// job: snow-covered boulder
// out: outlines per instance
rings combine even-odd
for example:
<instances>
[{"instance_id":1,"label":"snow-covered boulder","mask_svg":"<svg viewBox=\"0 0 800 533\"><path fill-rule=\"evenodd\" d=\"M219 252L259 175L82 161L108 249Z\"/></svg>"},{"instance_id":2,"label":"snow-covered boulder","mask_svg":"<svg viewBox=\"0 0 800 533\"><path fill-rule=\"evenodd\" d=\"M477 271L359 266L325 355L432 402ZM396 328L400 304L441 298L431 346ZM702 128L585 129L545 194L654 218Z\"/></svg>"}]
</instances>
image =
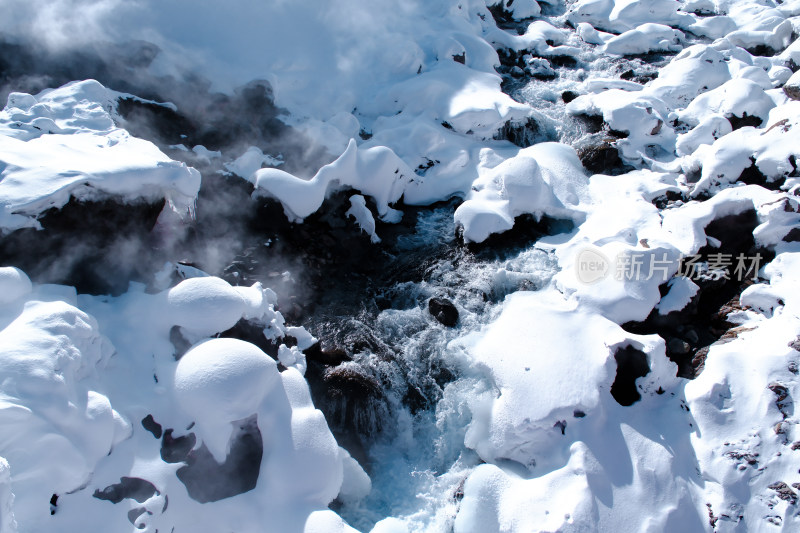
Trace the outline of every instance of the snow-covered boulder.
<instances>
[{"instance_id":1,"label":"snow-covered boulder","mask_svg":"<svg viewBox=\"0 0 800 533\"><path fill-rule=\"evenodd\" d=\"M513 227L515 217L525 214L533 215L537 220L544 215L581 222L583 214L575 208L586 198L587 178L573 149L557 143L542 143L522 150L515 156L484 172L474 183L464 203L458 207L454 215L455 223L463 229L462 234L465 242L482 242L492 234L507 231Z\"/></svg>"},{"instance_id":2,"label":"snow-covered boulder","mask_svg":"<svg viewBox=\"0 0 800 533\"><path fill-rule=\"evenodd\" d=\"M110 197L120 202L167 200L167 208L191 217L201 178L197 171L169 158L150 142L132 136L115 124L117 100L125 95L107 89L94 80L69 83L61 88L46 91L36 96L11 92L7 105L0 115L0 228L4 233L24 227L39 227L37 217L46 209L63 207L70 199L93 200Z\"/></svg>"}]
</instances>

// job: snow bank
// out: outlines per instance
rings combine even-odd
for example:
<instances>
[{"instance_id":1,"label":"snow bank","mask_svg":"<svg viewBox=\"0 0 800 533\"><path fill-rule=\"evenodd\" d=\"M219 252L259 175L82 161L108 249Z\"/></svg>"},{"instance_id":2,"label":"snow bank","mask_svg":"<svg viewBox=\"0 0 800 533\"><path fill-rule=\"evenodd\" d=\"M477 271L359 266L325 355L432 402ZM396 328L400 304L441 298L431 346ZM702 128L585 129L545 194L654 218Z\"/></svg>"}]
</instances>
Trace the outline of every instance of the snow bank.
<instances>
[{"instance_id":1,"label":"snow bank","mask_svg":"<svg viewBox=\"0 0 800 533\"><path fill-rule=\"evenodd\" d=\"M779 526L788 529L798 528L798 518L791 501L796 490L790 485L797 471L792 443L798 440L794 412L790 406L800 391L797 375L798 354L796 342L800 329L798 318L798 253L782 253L763 271L770 283L755 285L743 293L741 302L751 305L769 294L780 295L780 302L772 295L773 305L767 310L747 313L741 320L740 332L729 342L710 346L702 375L686 385L686 399L698 429L691 434L691 443L696 452L698 466L707 481L704 490L710 513L724 523L737 522L749 530L760 530Z\"/></svg>"},{"instance_id":2,"label":"snow bank","mask_svg":"<svg viewBox=\"0 0 800 533\"><path fill-rule=\"evenodd\" d=\"M81 489L90 478L96 464L130 431L130 427L112 407L107 396L97 391L97 375L112 354L112 346L101 334L95 319L65 301L41 301L31 294L30 282L16 270L9 275L10 268L3 270L4 285L9 286L11 276L16 277L17 287L10 287L18 297L6 300L2 316L3 328L0 332L0 394L3 398L0 420L3 430L0 440L0 454L11 466L10 488L15 494L13 512L24 531L35 529L44 514L40 511L52 494L60 494ZM0 479L0 525L10 529L8 482ZM2 473L8 475L7 467Z\"/></svg>"},{"instance_id":3,"label":"snow bank","mask_svg":"<svg viewBox=\"0 0 800 533\"><path fill-rule=\"evenodd\" d=\"M119 297L76 296L68 287L33 286L23 272L10 267L0 269L0 283L4 296L0 334L0 425L0 532L24 531L71 530L88 515L98 518L89 531L159 530L184 529L205 533L231 527L244 531L260 531L267 522L281 531L354 531L326 506L341 492L354 503L370 491L370 479L356 461L338 446L320 411L314 408L306 380L296 367L279 372L277 362L251 343L229 338L210 338L245 317L264 327L265 342L292 333L305 349L315 340L301 327L286 328L282 316L275 309L275 293L258 285L236 288L214 277L191 278L158 294L148 294L138 285ZM263 443L256 487L206 504L192 498L198 489L181 471L210 460L196 483L225 486L239 470L225 474L242 451L241 434L251 419ZM124 494L125 477L155 488L151 496L122 496L117 504L97 498L97 494ZM171 439L196 439L195 448L187 458L170 459L172 452L159 437L168 430ZM186 338L199 341L183 354L176 349ZM159 429L147 428L138 422L149 414Z\"/></svg>"},{"instance_id":4,"label":"snow bank","mask_svg":"<svg viewBox=\"0 0 800 533\"><path fill-rule=\"evenodd\" d=\"M0 533L16 533L17 530L13 512L14 495L11 491L10 482L11 478L10 473L10 467L8 463L4 458L0 457Z\"/></svg>"},{"instance_id":5,"label":"snow bank","mask_svg":"<svg viewBox=\"0 0 800 533\"><path fill-rule=\"evenodd\" d=\"M117 98L126 96L109 90L92 80L68 84L58 89L45 91L37 96L18 93L10 93L8 104L0 114L0 228L6 232L25 227L39 227L36 217L49 208L60 208L71 199L92 200L110 196L124 202L143 200L151 202L166 199L168 207L183 215L191 215L200 183L200 173L184 164L171 160L150 142L133 137L114 123Z\"/></svg>"}]
</instances>

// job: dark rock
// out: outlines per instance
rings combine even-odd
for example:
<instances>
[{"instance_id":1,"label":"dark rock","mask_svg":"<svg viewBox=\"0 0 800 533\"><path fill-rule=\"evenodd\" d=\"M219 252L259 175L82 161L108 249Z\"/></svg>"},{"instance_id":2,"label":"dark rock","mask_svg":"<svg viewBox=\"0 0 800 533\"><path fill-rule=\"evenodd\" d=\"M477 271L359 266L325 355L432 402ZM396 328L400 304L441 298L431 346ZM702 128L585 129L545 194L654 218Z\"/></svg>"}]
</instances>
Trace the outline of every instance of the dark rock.
<instances>
[{"instance_id":1,"label":"dark rock","mask_svg":"<svg viewBox=\"0 0 800 533\"><path fill-rule=\"evenodd\" d=\"M579 95L579 94L573 91L567 90L568 91L563 91L561 94L561 98L564 103L568 103L571 102L576 99Z\"/></svg>"},{"instance_id":2,"label":"dark rock","mask_svg":"<svg viewBox=\"0 0 800 533\"><path fill-rule=\"evenodd\" d=\"M783 416L784 419L791 417L794 412L793 406L794 407L792 398L787 387L777 382L773 382L768 385L768 387L777 397L775 401L777 407Z\"/></svg>"},{"instance_id":3,"label":"dark rock","mask_svg":"<svg viewBox=\"0 0 800 533\"><path fill-rule=\"evenodd\" d=\"M629 406L642 398L637 389L635 380L646 375L650 372L646 354L632 346L628 346L623 348L619 348L614 355L617 365L616 377L610 389L610 393L619 404L623 406Z\"/></svg>"},{"instance_id":4,"label":"dark rock","mask_svg":"<svg viewBox=\"0 0 800 533\"><path fill-rule=\"evenodd\" d=\"M690 345L686 342L681 339L677 338L673 338L669 340L667 347L669 351L675 354L679 354L680 355L689 353L690 349Z\"/></svg>"},{"instance_id":5,"label":"dark rock","mask_svg":"<svg viewBox=\"0 0 800 533\"><path fill-rule=\"evenodd\" d=\"M311 361L330 366L337 366L343 363L343 362L351 360L347 353L344 349L338 348L323 349L320 343L318 342L305 350L304 351L307 361Z\"/></svg>"},{"instance_id":6,"label":"dark rock","mask_svg":"<svg viewBox=\"0 0 800 533\"><path fill-rule=\"evenodd\" d=\"M522 122L507 121L492 138L498 140L508 140L513 144L523 148L531 146L540 142L554 140L554 134L531 117Z\"/></svg>"},{"instance_id":7,"label":"dark rock","mask_svg":"<svg viewBox=\"0 0 800 533\"><path fill-rule=\"evenodd\" d=\"M119 503L124 499L130 498L142 503L154 495L159 493L154 485L150 482L139 478L121 477L120 483L110 485L102 490L95 490L93 497L102 500L110 501L115 504Z\"/></svg>"},{"instance_id":8,"label":"dark rock","mask_svg":"<svg viewBox=\"0 0 800 533\"><path fill-rule=\"evenodd\" d=\"M219 334L219 337L226 338L234 338L246 341L257 346L272 358L277 360L279 342L267 338L264 334L264 325L258 324L246 319L240 319L234 327Z\"/></svg>"},{"instance_id":9,"label":"dark rock","mask_svg":"<svg viewBox=\"0 0 800 533\"><path fill-rule=\"evenodd\" d=\"M748 126L757 127L761 125L763 121L760 117L754 116L750 116L745 112L740 118L734 115L726 116L734 130L740 129L740 128Z\"/></svg>"},{"instance_id":10,"label":"dark rock","mask_svg":"<svg viewBox=\"0 0 800 533\"><path fill-rule=\"evenodd\" d=\"M169 339L174 348L174 356L175 360L179 360L191 347L192 345L184 336L180 327L176 325L171 328L169 334Z\"/></svg>"},{"instance_id":11,"label":"dark rock","mask_svg":"<svg viewBox=\"0 0 800 533\"><path fill-rule=\"evenodd\" d=\"M800 228L794 227L781 239L785 242L800 242Z\"/></svg>"},{"instance_id":12,"label":"dark rock","mask_svg":"<svg viewBox=\"0 0 800 533\"><path fill-rule=\"evenodd\" d=\"M190 433L184 436L176 437L172 437L174 429L168 429L163 433L162 442L160 453L162 460L168 463L178 463L186 460L190 452L194 447L196 443L196 438L194 434Z\"/></svg>"},{"instance_id":13,"label":"dark rock","mask_svg":"<svg viewBox=\"0 0 800 533\"><path fill-rule=\"evenodd\" d=\"M363 436L377 435L382 429L384 422L389 419L389 409L382 385L365 367L350 363L333 368L324 369L321 379L315 379L313 375L309 375L309 381L316 390L316 395L319 400L314 402L323 412L334 433L350 433ZM309 366L310 374L314 372Z\"/></svg>"},{"instance_id":14,"label":"dark rock","mask_svg":"<svg viewBox=\"0 0 800 533\"><path fill-rule=\"evenodd\" d=\"M24 270L35 282L72 285L82 294L120 294L126 291L130 280L145 282L164 264L164 257L155 247L157 238L151 232L164 205L164 200L155 203L135 202L122 204L110 199L102 201L80 202L73 199L60 209L49 209L38 219L43 229L24 228L0 237L0 263L12 264Z\"/></svg>"},{"instance_id":15,"label":"dark rock","mask_svg":"<svg viewBox=\"0 0 800 533\"><path fill-rule=\"evenodd\" d=\"M228 456L222 464L218 463L203 444L198 449L190 451L186 459L187 464L177 470L176 475L185 486L190 497L201 503L205 503L217 501L250 491L256 487L263 455L263 442L255 414L254 415L234 424L235 428L230 440Z\"/></svg>"},{"instance_id":16,"label":"dark rock","mask_svg":"<svg viewBox=\"0 0 800 533\"><path fill-rule=\"evenodd\" d=\"M461 54L452 56L453 60L458 63L465 64L466 55L466 51Z\"/></svg>"},{"instance_id":17,"label":"dark rock","mask_svg":"<svg viewBox=\"0 0 800 533\"><path fill-rule=\"evenodd\" d=\"M606 133L596 133L588 137L579 143L576 147L577 154L583 165L591 174L619 175L634 169L622 160L616 145L616 139Z\"/></svg>"},{"instance_id":18,"label":"dark rock","mask_svg":"<svg viewBox=\"0 0 800 533\"><path fill-rule=\"evenodd\" d=\"M789 502L791 505L795 505L797 502L797 495L786 483L781 481L778 481L768 485L768 488L776 492L778 497L782 500Z\"/></svg>"},{"instance_id":19,"label":"dark rock","mask_svg":"<svg viewBox=\"0 0 800 533\"><path fill-rule=\"evenodd\" d=\"M160 439L162 436L162 426L155 421L152 414L148 414L141 422L144 429L148 431L153 434L156 439Z\"/></svg>"},{"instance_id":20,"label":"dark rock","mask_svg":"<svg viewBox=\"0 0 800 533\"><path fill-rule=\"evenodd\" d=\"M428 309L431 315L442 324L448 327L453 327L457 324L459 316L458 310L449 299L436 297L430 299L428 303Z\"/></svg>"}]
</instances>

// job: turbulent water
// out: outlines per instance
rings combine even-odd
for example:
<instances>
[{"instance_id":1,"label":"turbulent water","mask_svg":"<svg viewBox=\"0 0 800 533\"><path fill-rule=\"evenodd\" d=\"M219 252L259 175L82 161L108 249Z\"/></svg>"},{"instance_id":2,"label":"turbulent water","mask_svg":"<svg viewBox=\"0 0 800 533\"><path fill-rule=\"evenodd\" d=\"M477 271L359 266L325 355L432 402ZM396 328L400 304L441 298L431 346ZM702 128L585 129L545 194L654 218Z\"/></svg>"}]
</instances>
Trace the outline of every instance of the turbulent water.
<instances>
[{"instance_id":1,"label":"turbulent water","mask_svg":"<svg viewBox=\"0 0 800 533\"><path fill-rule=\"evenodd\" d=\"M223 11L189 2L0 1L0 96L8 99L0 125L0 533L43 531L89 531L339 533L594 531L793 531L797 526L799 432L792 397L800 391L798 142L800 2L723 0L509 0L236 2Z\"/></svg>"}]
</instances>

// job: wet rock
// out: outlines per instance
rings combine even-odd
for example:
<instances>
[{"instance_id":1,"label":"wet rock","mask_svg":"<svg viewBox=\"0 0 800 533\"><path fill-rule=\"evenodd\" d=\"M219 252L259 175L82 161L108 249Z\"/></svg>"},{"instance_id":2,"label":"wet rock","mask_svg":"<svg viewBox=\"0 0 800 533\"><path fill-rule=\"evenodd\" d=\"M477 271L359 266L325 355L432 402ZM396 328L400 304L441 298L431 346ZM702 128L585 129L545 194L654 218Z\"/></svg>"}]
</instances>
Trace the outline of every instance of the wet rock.
<instances>
[{"instance_id":1,"label":"wet rock","mask_svg":"<svg viewBox=\"0 0 800 533\"><path fill-rule=\"evenodd\" d=\"M522 122L507 121L498 131L493 138L497 140L508 140L513 144L522 148L528 147L538 143L554 140L554 133L548 130L535 119L531 117Z\"/></svg>"},{"instance_id":2,"label":"wet rock","mask_svg":"<svg viewBox=\"0 0 800 533\"><path fill-rule=\"evenodd\" d=\"M337 366L351 359L345 350L340 348L323 348L320 342L318 342L313 345L305 350L304 350L307 360L329 366Z\"/></svg>"},{"instance_id":3,"label":"wet rock","mask_svg":"<svg viewBox=\"0 0 800 533\"><path fill-rule=\"evenodd\" d=\"M647 360L647 356L641 351L636 349L631 346L627 346L616 351L614 355L617 365L616 377L610 389L610 393L619 404L623 406L629 406L642 398L637 389L635 380L648 374L650 370Z\"/></svg>"},{"instance_id":4,"label":"wet rock","mask_svg":"<svg viewBox=\"0 0 800 533\"><path fill-rule=\"evenodd\" d=\"M576 99L579 95L577 92L566 90L561 93L561 98L564 103L568 103Z\"/></svg>"},{"instance_id":5,"label":"wet rock","mask_svg":"<svg viewBox=\"0 0 800 533\"><path fill-rule=\"evenodd\" d=\"M389 419L389 410L381 383L364 368L352 363L346 363L337 367L325 369L320 385L324 389L323 398L315 402L323 412L335 433L345 432L349 431L362 436L375 435L381 431L384 421Z\"/></svg>"},{"instance_id":6,"label":"wet rock","mask_svg":"<svg viewBox=\"0 0 800 533\"><path fill-rule=\"evenodd\" d=\"M690 345L685 341L681 339L677 338L671 338L668 343L668 349L673 353L681 355L689 353L690 349Z\"/></svg>"},{"instance_id":7,"label":"wet rock","mask_svg":"<svg viewBox=\"0 0 800 533\"><path fill-rule=\"evenodd\" d=\"M430 299L428 303L428 309L430 314L438 321L442 324L448 327L455 327L458 321L459 315L458 311L454 304L449 299L436 297Z\"/></svg>"},{"instance_id":8,"label":"wet rock","mask_svg":"<svg viewBox=\"0 0 800 533\"><path fill-rule=\"evenodd\" d=\"M622 160L616 145L616 139L606 133L595 133L582 140L576 147L577 154L583 165L587 170L593 174L619 175L634 169Z\"/></svg>"}]
</instances>

